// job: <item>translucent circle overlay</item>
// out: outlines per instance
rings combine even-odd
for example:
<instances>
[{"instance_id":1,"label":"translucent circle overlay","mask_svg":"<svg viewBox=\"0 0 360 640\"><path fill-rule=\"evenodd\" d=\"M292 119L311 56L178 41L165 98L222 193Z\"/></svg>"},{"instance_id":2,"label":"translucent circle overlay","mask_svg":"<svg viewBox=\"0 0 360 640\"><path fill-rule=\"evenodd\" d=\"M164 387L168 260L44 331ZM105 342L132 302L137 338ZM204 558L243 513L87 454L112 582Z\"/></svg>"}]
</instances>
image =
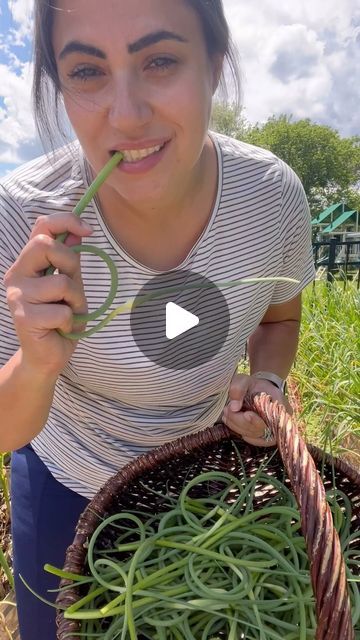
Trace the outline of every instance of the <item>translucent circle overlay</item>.
<instances>
[{"instance_id":1,"label":"translucent circle overlay","mask_svg":"<svg viewBox=\"0 0 360 640\"><path fill-rule=\"evenodd\" d=\"M162 367L173 370L188 370L198 367L211 360L221 349L227 339L230 323L230 314L226 300L219 288L210 279L189 270L177 270L155 276L144 285L135 300L130 317L131 328L134 339L139 349L148 359ZM166 305L171 302L199 318L198 325L172 339L166 338Z\"/></svg>"}]
</instances>

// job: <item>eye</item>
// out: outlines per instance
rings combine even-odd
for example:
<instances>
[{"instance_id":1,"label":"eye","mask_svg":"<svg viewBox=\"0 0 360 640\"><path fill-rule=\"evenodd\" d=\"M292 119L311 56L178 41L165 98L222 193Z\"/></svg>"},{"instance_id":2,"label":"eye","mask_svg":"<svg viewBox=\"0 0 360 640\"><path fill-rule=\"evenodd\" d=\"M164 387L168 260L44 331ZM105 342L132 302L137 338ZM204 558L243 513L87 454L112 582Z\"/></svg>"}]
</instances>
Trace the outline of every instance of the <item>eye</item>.
<instances>
[{"instance_id":1,"label":"eye","mask_svg":"<svg viewBox=\"0 0 360 640\"><path fill-rule=\"evenodd\" d=\"M102 74L101 73L98 69L91 67L83 67L79 68L75 68L72 72L67 75L71 79L77 79L82 81L86 81L92 78L97 77Z\"/></svg>"},{"instance_id":2,"label":"eye","mask_svg":"<svg viewBox=\"0 0 360 640\"><path fill-rule=\"evenodd\" d=\"M175 59L165 56L157 56L149 61L146 67L148 69L158 71L164 71L168 69L177 64L177 62Z\"/></svg>"}]
</instances>

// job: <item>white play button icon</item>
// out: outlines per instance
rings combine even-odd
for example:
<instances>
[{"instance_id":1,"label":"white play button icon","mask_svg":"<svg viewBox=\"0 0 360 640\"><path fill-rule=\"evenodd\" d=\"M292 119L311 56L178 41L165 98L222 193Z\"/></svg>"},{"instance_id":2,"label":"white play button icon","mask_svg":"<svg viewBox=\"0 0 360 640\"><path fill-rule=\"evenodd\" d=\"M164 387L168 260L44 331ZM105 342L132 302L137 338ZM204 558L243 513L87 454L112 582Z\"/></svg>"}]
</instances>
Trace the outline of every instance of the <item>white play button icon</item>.
<instances>
[{"instance_id":1,"label":"white play button icon","mask_svg":"<svg viewBox=\"0 0 360 640\"><path fill-rule=\"evenodd\" d=\"M208 278L190 270L175 269L169 272L159 274L149 279L139 291L130 315L130 323L132 335L137 346L144 356L153 363L165 369L176 371L188 371L201 366L212 359L223 348L228 335L230 323L230 314L226 299L218 286Z\"/></svg>"},{"instance_id":2,"label":"white play button icon","mask_svg":"<svg viewBox=\"0 0 360 640\"><path fill-rule=\"evenodd\" d=\"M199 324L199 317L195 315L178 305L172 302L166 303L166 337L170 340L186 332Z\"/></svg>"}]
</instances>

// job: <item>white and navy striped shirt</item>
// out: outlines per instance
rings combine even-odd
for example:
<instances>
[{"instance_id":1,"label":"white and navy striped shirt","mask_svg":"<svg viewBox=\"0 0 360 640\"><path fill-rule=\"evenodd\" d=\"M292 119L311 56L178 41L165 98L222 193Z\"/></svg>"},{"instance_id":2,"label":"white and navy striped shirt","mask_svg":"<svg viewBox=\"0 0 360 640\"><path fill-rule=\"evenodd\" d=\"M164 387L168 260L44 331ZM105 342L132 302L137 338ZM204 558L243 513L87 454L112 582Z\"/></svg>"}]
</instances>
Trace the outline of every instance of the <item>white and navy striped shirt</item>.
<instances>
[{"instance_id":1,"label":"white and navy striped shirt","mask_svg":"<svg viewBox=\"0 0 360 640\"><path fill-rule=\"evenodd\" d=\"M195 432L213 424L219 417L227 401L230 381L244 352L247 339L258 325L270 304L278 304L292 299L314 278L309 211L302 185L292 170L270 152L215 133L209 132L216 146L218 165L218 191L210 219L202 234L178 268L193 270L215 282L261 276L287 276L300 280L299 284L278 282L249 284L222 290L230 310L230 327L225 345L211 361L193 369L176 371L163 368L149 361L138 349L131 334L129 314L120 314L100 332L80 341L70 361L59 377L46 426L32 442L33 447L55 478L71 489L90 499L110 476L136 456L179 436ZM71 211L89 185L90 171L79 144L73 143L57 150L54 164L45 155L21 166L0 181L0 365L4 364L18 348L18 341L6 302L2 278L26 243L37 216L62 211ZM140 263L125 251L112 236L96 203L91 201L82 216L95 230L85 242L103 248L115 262L119 276L119 288L113 308L135 297L146 282L159 272ZM81 259L84 284L90 310L99 307L109 291L108 267L92 254L83 254ZM213 325L223 321L214 312Z\"/></svg>"}]
</instances>

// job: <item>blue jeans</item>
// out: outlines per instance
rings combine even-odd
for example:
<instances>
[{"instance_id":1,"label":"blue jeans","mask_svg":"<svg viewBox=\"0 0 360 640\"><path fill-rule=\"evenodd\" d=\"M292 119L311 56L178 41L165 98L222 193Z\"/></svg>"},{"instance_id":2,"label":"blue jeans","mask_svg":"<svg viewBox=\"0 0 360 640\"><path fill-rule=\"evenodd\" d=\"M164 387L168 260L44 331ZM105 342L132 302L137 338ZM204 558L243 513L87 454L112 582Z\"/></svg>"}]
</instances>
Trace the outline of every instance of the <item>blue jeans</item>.
<instances>
[{"instance_id":1,"label":"blue jeans","mask_svg":"<svg viewBox=\"0 0 360 640\"><path fill-rule=\"evenodd\" d=\"M29 444L11 454L11 494L12 512L11 516L15 587L21 640L56 640L55 608L43 603L28 590L19 578L20 573L32 589L47 600L54 602L57 594L48 592L49 589L58 589L60 579L44 571L43 566L47 563L63 568L66 548L72 543L78 518L89 502L87 499L68 489L54 478Z\"/></svg>"}]
</instances>

